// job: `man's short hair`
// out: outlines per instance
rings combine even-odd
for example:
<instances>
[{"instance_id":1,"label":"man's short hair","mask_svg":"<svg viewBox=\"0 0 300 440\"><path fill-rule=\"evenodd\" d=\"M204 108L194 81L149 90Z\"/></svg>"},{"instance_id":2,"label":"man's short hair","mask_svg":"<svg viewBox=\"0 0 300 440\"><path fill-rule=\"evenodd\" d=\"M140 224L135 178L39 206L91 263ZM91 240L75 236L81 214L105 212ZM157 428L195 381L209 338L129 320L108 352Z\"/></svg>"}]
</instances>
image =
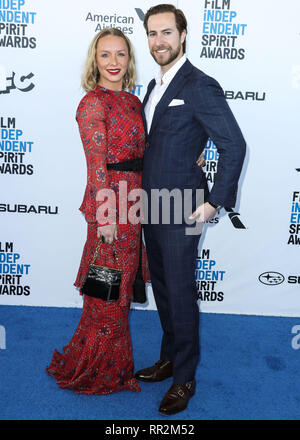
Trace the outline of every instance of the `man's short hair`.
<instances>
[{"instance_id":1,"label":"man's short hair","mask_svg":"<svg viewBox=\"0 0 300 440\"><path fill-rule=\"evenodd\" d=\"M175 17L176 27L179 32L180 36L184 30L187 32L187 22L186 18L184 14L181 10L176 8L174 5L168 4L159 4L159 5L151 7L147 12L144 18L144 26L146 30L146 31L148 35L148 20L150 16L162 13L166 13L169 12L174 13ZM183 53L187 52L186 51L186 39L183 43Z\"/></svg>"}]
</instances>

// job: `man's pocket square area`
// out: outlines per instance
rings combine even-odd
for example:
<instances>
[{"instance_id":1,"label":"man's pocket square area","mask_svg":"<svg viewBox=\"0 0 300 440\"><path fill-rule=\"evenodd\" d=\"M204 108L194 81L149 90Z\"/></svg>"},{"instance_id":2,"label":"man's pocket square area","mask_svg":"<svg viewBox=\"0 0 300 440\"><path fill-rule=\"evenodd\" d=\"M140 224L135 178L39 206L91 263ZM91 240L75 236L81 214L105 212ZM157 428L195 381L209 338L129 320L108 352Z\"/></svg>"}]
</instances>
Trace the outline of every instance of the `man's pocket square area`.
<instances>
[{"instance_id":1,"label":"man's pocket square area","mask_svg":"<svg viewBox=\"0 0 300 440\"><path fill-rule=\"evenodd\" d=\"M174 99L170 102L169 106L176 106L183 105L185 104L184 100L178 99Z\"/></svg>"}]
</instances>

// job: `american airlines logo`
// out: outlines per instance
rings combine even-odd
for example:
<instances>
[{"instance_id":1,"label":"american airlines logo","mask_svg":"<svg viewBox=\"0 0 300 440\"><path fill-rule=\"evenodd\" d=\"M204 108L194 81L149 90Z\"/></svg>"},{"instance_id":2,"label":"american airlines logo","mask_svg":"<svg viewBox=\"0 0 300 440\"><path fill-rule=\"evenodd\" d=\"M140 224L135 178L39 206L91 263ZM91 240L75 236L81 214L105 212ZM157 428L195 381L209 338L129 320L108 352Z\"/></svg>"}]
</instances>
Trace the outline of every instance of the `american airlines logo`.
<instances>
[{"instance_id":1,"label":"american airlines logo","mask_svg":"<svg viewBox=\"0 0 300 440\"><path fill-rule=\"evenodd\" d=\"M143 22L144 20L145 15L143 11L139 8L135 8L135 10L140 20Z\"/></svg>"}]
</instances>

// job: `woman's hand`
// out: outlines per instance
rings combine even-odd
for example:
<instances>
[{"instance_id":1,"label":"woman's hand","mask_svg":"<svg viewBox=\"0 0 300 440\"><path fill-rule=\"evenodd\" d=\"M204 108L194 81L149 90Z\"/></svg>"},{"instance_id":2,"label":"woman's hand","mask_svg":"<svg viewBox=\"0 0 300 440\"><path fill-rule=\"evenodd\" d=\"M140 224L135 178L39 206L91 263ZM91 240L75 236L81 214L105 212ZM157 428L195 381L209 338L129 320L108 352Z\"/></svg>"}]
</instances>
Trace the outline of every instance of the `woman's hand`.
<instances>
[{"instance_id":1,"label":"woman's hand","mask_svg":"<svg viewBox=\"0 0 300 440\"><path fill-rule=\"evenodd\" d=\"M117 225L115 224L111 224L109 225L108 225L100 227L97 228L97 234L98 238L101 238L101 236L103 241L104 239L104 242L110 244L112 243L114 239L117 239Z\"/></svg>"}]
</instances>

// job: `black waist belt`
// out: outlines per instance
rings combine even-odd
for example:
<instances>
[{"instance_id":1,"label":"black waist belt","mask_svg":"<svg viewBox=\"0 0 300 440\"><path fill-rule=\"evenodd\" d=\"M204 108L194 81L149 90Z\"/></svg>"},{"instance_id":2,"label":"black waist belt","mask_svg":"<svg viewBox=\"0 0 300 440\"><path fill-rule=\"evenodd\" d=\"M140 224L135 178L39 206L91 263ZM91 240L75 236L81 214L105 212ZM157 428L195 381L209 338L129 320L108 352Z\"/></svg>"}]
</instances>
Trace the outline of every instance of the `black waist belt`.
<instances>
[{"instance_id":1,"label":"black waist belt","mask_svg":"<svg viewBox=\"0 0 300 440\"><path fill-rule=\"evenodd\" d=\"M108 170L112 170L125 171L139 172L142 171L143 167L143 159L141 158L136 158L138 159L127 160L122 162L112 163L107 163L106 166Z\"/></svg>"}]
</instances>

